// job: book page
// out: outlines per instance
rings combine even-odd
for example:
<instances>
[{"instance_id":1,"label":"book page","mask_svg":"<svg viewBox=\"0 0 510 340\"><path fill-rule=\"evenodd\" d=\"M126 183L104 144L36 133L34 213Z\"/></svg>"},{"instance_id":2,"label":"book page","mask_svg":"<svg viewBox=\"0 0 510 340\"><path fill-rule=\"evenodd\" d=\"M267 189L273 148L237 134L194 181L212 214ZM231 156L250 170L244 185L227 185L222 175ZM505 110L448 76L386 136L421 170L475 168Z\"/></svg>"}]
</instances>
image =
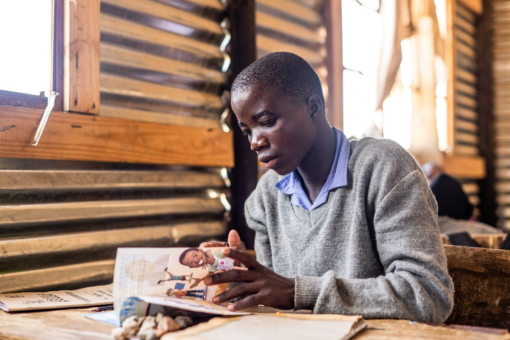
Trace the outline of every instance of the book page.
<instances>
[{"instance_id":1,"label":"book page","mask_svg":"<svg viewBox=\"0 0 510 340\"><path fill-rule=\"evenodd\" d=\"M190 300L180 299L173 297L145 296L140 296L139 298L144 301L150 304L155 304L159 305L178 309L182 309L194 312L231 316L252 314L245 312L234 312L230 311L223 305L218 305L213 303L209 301L195 300Z\"/></svg>"},{"instance_id":2,"label":"book page","mask_svg":"<svg viewBox=\"0 0 510 340\"><path fill-rule=\"evenodd\" d=\"M0 294L0 309L8 312L19 311L39 310L46 309L55 309L75 307L84 307L105 305L113 303L113 285L109 285L89 287L76 290L67 290L44 292L27 292Z\"/></svg>"},{"instance_id":3,"label":"book page","mask_svg":"<svg viewBox=\"0 0 510 340\"><path fill-rule=\"evenodd\" d=\"M234 260L224 257L221 252L222 248L199 249L195 248L119 248L117 254L114 278L114 307L119 317L121 305L130 297L150 296L162 298L172 297L177 301L181 300L200 301L211 301L213 297L228 289L228 284L213 286L207 286L202 282L206 276L232 269Z\"/></svg>"},{"instance_id":4,"label":"book page","mask_svg":"<svg viewBox=\"0 0 510 340\"><path fill-rule=\"evenodd\" d=\"M214 319L206 323L181 332L167 334L165 339L184 340L218 340L225 339L248 340L273 339L286 340L304 339L315 340L319 339L324 340L340 340L349 339L366 327L364 320L359 316L350 317L346 316L331 317L331 315L324 316L318 315L308 316L304 318L291 315L253 315L230 319Z\"/></svg>"}]
</instances>

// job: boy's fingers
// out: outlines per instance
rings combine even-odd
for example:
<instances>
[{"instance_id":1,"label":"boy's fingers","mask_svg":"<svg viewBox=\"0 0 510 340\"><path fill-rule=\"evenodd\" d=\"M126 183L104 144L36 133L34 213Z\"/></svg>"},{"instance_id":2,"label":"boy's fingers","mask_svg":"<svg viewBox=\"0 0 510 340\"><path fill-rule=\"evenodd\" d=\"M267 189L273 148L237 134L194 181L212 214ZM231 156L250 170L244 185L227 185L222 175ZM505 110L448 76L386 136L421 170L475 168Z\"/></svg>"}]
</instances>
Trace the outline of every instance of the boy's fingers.
<instances>
[{"instance_id":1,"label":"boy's fingers","mask_svg":"<svg viewBox=\"0 0 510 340\"><path fill-rule=\"evenodd\" d=\"M213 241L208 241L200 244L199 248L206 248L223 247L228 247L228 243L227 242Z\"/></svg>"},{"instance_id":2,"label":"boy's fingers","mask_svg":"<svg viewBox=\"0 0 510 340\"><path fill-rule=\"evenodd\" d=\"M223 283L238 282L247 282L254 281L258 273L251 272L247 270L239 270L235 269L224 272L214 274L204 279L204 283L207 285L214 285Z\"/></svg>"},{"instance_id":3,"label":"boy's fingers","mask_svg":"<svg viewBox=\"0 0 510 340\"><path fill-rule=\"evenodd\" d=\"M232 230L229 232L228 239L228 244L231 248L239 250L246 250L244 243L242 242L238 233L236 230Z\"/></svg>"},{"instance_id":4,"label":"boy's fingers","mask_svg":"<svg viewBox=\"0 0 510 340\"><path fill-rule=\"evenodd\" d=\"M218 304L237 298L237 297L249 295L257 293L259 289L257 284L253 283L246 283L244 284L240 284L220 294L213 299L213 302Z\"/></svg>"},{"instance_id":5,"label":"boy's fingers","mask_svg":"<svg viewBox=\"0 0 510 340\"><path fill-rule=\"evenodd\" d=\"M251 269L255 269L260 267L261 265L251 256L246 252L229 248L225 248L222 252L226 256L235 260L237 260L243 264L246 268Z\"/></svg>"},{"instance_id":6,"label":"boy's fingers","mask_svg":"<svg viewBox=\"0 0 510 340\"><path fill-rule=\"evenodd\" d=\"M236 311L244 309L251 307L256 306L262 303L263 299L261 295L260 294L256 294L254 295L250 295L246 297L241 300L234 303L228 306L229 311Z\"/></svg>"}]
</instances>

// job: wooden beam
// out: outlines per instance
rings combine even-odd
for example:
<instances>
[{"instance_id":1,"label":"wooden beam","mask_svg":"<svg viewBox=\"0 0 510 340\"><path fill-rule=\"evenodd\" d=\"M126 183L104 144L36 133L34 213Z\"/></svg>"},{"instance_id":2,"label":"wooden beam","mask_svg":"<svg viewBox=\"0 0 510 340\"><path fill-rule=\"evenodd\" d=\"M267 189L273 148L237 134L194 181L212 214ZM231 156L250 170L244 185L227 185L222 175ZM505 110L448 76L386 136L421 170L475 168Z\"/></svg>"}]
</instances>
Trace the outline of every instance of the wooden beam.
<instances>
[{"instance_id":1,"label":"wooden beam","mask_svg":"<svg viewBox=\"0 0 510 340\"><path fill-rule=\"evenodd\" d=\"M480 15L483 13L483 1L481 0L459 0L459 2L475 13L475 14Z\"/></svg>"},{"instance_id":2,"label":"wooden beam","mask_svg":"<svg viewBox=\"0 0 510 340\"><path fill-rule=\"evenodd\" d=\"M477 57L477 83L478 119L477 124L479 128L480 147L480 155L484 158L485 162L486 176L479 181L480 192L479 196L481 202L479 206L481 222L494 226L497 224L497 203L495 202L496 192L495 186L496 182L495 173L496 164L495 153L495 144L494 140L495 128L494 95L493 97L494 81L492 74L494 58L493 49L493 36L494 32L493 25L492 7L496 3L486 0L483 4L484 8L483 12L476 24L476 45L475 45Z\"/></svg>"},{"instance_id":3,"label":"wooden beam","mask_svg":"<svg viewBox=\"0 0 510 340\"><path fill-rule=\"evenodd\" d=\"M168 190L206 188L224 188L224 182L219 172L183 171L149 171L115 170L106 171L102 170L0 170L0 189L3 193L17 191L47 192L64 191L123 190L149 190L153 189Z\"/></svg>"},{"instance_id":4,"label":"wooden beam","mask_svg":"<svg viewBox=\"0 0 510 340\"><path fill-rule=\"evenodd\" d=\"M113 276L115 260L107 260L91 262L33 270L21 272L13 272L4 274L0 274L0 293L27 291L38 289L39 290L49 290L64 287L74 287L79 286L82 288L88 285L111 282L113 281Z\"/></svg>"},{"instance_id":5,"label":"wooden beam","mask_svg":"<svg viewBox=\"0 0 510 340\"><path fill-rule=\"evenodd\" d=\"M225 133L219 129L167 125L114 118L52 112L38 147L30 146L43 110L9 107L0 107L0 130L5 127L14 126L0 132L0 154L4 157L20 158L80 160L111 162L169 164L200 166L233 167L232 133Z\"/></svg>"},{"instance_id":6,"label":"wooden beam","mask_svg":"<svg viewBox=\"0 0 510 340\"><path fill-rule=\"evenodd\" d=\"M324 6L324 19L327 29L327 48L328 78L328 97L327 102L328 118L331 124L339 129L343 129L343 68L342 45L342 2L338 0L326 0Z\"/></svg>"},{"instance_id":7,"label":"wooden beam","mask_svg":"<svg viewBox=\"0 0 510 340\"><path fill-rule=\"evenodd\" d=\"M225 208L219 199L201 198L172 198L166 199L126 200L97 201L83 202L68 202L64 203L1 205L0 208L0 228L11 226L18 226L31 225L43 223L50 223L65 222L83 220L95 220L111 218L130 218L147 216L189 214L219 214L223 212Z\"/></svg>"},{"instance_id":8,"label":"wooden beam","mask_svg":"<svg viewBox=\"0 0 510 340\"><path fill-rule=\"evenodd\" d=\"M99 83L100 63L99 46L100 48L100 0L91 0L87 1L64 1L65 5L64 10L64 95L64 111L69 111L85 113L98 114L100 106L100 87Z\"/></svg>"},{"instance_id":9,"label":"wooden beam","mask_svg":"<svg viewBox=\"0 0 510 340\"><path fill-rule=\"evenodd\" d=\"M236 164L230 173L231 185L231 201L232 206L231 217L229 228L237 230L248 249L253 249L254 241L254 231L247 227L246 220L244 213L244 205L246 200L257 185L258 175L258 163L256 154L251 150L247 139L240 130L237 125L238 122L236 116L232 114L231 124L233 131L235 162ZM232 62L230 70L229 85L231 86L236 76L252 63L256 60L256 41L255 0L230 0L228 8L228 17L230 21L230 32L232 36L231 45L231 54Z\"/></svg>"},{"instance_id":10,"label":"wooden beam","mask_svg":"<svg viewBox=\"0 0 510 340\"><path fill-rule=\"evenodd\" d=\"M445 172L452 176L464 179L481 179L485 177L485 162L483 158L479 157L450 156L445 156L443 159L443 168Z\"/></svg>"},{"instance_id":11,"label":"wooden beam","mask_svg":"<svg viewBox=\"0 0 510 340\"><path fill-rule=\"evenodd\" d=\"M88 232L72 233L60 235L41 236L17 239L0 240L0 246L2 250L0 261L4 265L10 261L23 261L32 260L36 257L40 258L74 252L93 253L98 250L113 249L120 247L143 247L168 246L177 244L174 234L181 238L183 233L187 238L191 235L198 235L202 238L215 237L224 233L224 224L219 221L208 221L204 222L186 223L152 226L147 226L136 228L105 230ZM115 253L101 255L100 260L115 258ZM41 264L37 262L32 264L32 268ZM12 267L4 267L12 270ZM189 229L192 233L185 231Z\"/></svg>"}]
</instances>

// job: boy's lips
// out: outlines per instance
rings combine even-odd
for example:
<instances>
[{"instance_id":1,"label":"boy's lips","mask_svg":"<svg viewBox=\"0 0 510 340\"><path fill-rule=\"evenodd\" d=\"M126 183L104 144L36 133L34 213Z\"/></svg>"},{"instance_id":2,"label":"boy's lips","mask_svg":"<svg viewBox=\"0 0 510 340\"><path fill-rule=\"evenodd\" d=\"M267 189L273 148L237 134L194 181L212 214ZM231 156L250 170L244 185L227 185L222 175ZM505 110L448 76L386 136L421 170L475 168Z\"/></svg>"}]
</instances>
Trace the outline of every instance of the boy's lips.
<instances>
[{"instance_id":1,"label":"boy's lips","mask_svg":"<svg viewBox=\"0 0 510 340\"><path fill-rule=\"evenodd\" d=\"M265 167L268 168L272 168L276 162L278 158L278 156L261 156L263 157L259 157L259 161L263 163L264 163Z\"/></svg>"}]
</instances>

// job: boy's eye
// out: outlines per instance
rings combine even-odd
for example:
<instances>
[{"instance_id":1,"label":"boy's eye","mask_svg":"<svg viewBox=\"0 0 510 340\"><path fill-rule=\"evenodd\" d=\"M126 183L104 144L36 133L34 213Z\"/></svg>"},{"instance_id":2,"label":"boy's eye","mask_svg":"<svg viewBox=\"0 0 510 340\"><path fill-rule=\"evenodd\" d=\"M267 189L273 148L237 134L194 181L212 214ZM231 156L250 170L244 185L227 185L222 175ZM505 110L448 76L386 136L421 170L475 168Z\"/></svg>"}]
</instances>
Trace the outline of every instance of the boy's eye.
<instances>
[{"instance_id":1,"label":"boy's eye","mask_svg":"<svg viewBox=\"0 0 510 340\"><path fill-rule=\"evenodd\" d=\"M251 131L249 130L246 130L242 131L242 132L244 136L249 136L251 133Z\"/></svg>"},{"instance_id":2,"label":"boy's eye","mask_svg":"<svg viewBox=\"0 0 510 340\"><path fill-rule=\"evenodd\" d=\"M267 120L261 122L260 124L265 127L273 126L276 121L276 118Z\"/></svg>"}]
</instances>

